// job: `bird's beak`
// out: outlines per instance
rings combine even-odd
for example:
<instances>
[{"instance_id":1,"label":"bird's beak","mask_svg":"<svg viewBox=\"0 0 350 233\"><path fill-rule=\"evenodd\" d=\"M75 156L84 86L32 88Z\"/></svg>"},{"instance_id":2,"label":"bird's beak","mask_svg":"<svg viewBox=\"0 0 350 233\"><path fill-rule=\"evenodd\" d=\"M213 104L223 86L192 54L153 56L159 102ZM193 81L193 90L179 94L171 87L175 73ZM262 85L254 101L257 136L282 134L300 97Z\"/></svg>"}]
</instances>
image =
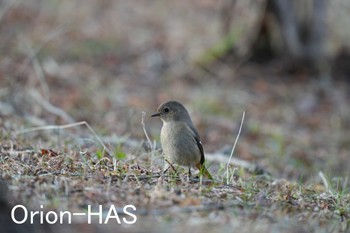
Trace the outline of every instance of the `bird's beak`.
<instances>
[{"instance_id":1,"label":"bird's beak","mask_svg":"<svg viewBox=\"0 0 350 233\"><path fill-rule=\"evenodd\" d=\"M151 117L159 117L161 113L157 112L159 113L155 113L150 116Z\"/></svg>"}]
</instances>

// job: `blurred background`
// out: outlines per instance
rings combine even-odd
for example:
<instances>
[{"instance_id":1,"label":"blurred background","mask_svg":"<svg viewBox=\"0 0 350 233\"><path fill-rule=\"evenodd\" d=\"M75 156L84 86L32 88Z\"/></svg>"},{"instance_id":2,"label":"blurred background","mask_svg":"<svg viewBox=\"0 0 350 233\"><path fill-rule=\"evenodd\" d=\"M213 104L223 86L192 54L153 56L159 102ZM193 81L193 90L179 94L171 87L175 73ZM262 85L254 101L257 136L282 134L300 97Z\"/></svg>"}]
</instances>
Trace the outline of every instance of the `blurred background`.
<instances>
[{"instance_id":1,"label":"blurred background","mask_svg":"<svg viewBox=\"0 0 350 233\"><path fill-rule=\"evenodd\" d=\"M14 136L14 132L26 128L38 126L67 124L85 120L102 136L126 137L129 141L140 141L145 139L141 124L141 112L153 113L161 102L171 99L179 100L190 110L207 152L230 151L238 131L242 113L246 110L246 117L241 135L234 156L258 164L274 176L305 182L319 180L317 173L321 171L332 176L349 177L350 121L349 91L350 69L350 2L346 0L295 0L196 0L192 1L136 0L121 1L115 0L1 0L0 5L0 112L1 140L15 140L20 146L29 148L47 146L61 150L63 145L69 147L77 143L57 142L46 136L34 134ZM152 139L158 140L161 122L145 117L146 127ZM68 131L73 135L85 135L89 133L83 126ZM131 146L126 142L123 149L127 154Z\"/></svg>"}]
</instances>

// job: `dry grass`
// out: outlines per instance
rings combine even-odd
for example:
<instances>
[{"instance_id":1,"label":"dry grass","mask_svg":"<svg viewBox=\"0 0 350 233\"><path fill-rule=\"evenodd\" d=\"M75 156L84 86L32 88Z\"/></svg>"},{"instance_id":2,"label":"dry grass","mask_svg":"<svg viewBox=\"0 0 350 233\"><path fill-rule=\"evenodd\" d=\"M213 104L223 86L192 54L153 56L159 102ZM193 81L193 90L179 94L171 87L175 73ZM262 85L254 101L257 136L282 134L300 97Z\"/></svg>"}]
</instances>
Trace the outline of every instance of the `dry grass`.
<instances>
[{"instance_id":1,"label":"dry grass","mask_svg":"<svg viewBox=\"0 0 350 233\"><path fill-rule=\"evenodd\" d=\"M205 182L201 184L196 178L189 182L185 174L178 176L161 176L161 166L150 168L150 153L135 155L138 157L119 160L114 163L112 158L106 157L99 159L92 153L86 151L56 152L52 150L22 150L14 144L5 143L1 145L1 157L2 179L7 182L11 193L11 203L24 203L30 209L36 210L42 204L46 210L63 211L80 211L90 205L96 206L102 205L106 208L113 204L120 207L130 203L138 207L135 213L141 221L134 226L134 231L142 231L142 226L151 228L153 224L144 224L144 220L156 221L160 226L152 229L156 230L163 229L168 224L179 221L184 222L174 230L174 233L206 219L205 226L213 224L226 224L238 227L237 218L251 223L263 221L267 225L271 225L262 232L266 232L270 229L287 229L292 230L297 222L306 223L305 227L301 224L298 229L305 231L316 231L321 227L326 232L349 231L349 206L350 200L349 191L344 184L344 180L334 181L328 180L328 190L321 184L307 186L282 179L275 179L268 175L254 175L241 170L232 184L228 185L223 182ZM225 179L224 171L216 173L215 180ZM71 226L77 230L82 223L78 221ZM276 224L284 218L291 219L281 224ZM248 227L247 232L255 228Z\"/></svg>"}]
</instances>

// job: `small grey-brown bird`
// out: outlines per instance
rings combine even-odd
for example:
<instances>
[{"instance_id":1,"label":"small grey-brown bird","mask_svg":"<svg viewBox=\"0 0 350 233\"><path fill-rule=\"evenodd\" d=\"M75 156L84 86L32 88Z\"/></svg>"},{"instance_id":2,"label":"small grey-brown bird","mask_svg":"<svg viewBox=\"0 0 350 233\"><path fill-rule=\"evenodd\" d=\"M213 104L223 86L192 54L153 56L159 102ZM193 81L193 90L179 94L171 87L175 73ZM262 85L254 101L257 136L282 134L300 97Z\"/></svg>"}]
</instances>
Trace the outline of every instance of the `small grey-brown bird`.
<instances>
[{"instance_id":1,"label":"small grey-brown bird","mask_svg":"<svg viewBox=\"0 0 350 233\"><path fill-rule=\"evenodd\" d=\"M172 167L172 163L189 167L189 175L191 175L191 167L195 167L199 170L201 174L210 179L213 179L204 164L205 160L203 148L199 135L193 124L186 108L180 103L176 101L168 101L159 106L155 114L151 115L151 117L160 117L163 123L161 131L161 143L165 159Z\"/></svg>"}]
</instances>

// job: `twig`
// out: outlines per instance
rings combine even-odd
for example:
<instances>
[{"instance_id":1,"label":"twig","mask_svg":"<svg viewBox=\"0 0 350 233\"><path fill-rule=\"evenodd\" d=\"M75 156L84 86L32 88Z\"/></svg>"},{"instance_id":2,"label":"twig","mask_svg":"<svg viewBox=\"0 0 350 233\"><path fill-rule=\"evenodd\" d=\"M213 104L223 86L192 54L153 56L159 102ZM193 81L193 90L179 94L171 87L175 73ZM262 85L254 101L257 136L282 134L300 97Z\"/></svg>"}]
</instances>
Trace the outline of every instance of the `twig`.
<instances>
[{"instance_id":1,"label":"twig","mask_svg":"<svg viewBox=\"0 0 350 233\"><path fill-rule=\"evenodd\" d=\"M141 124L145 135L148 143L150 147L151 151L151 169L153 169L153 159L155 154L156 148L156 141L154 141L153 145L150 138L151 137L149 137L145 126L144 119L144 118L146 114L147 113L143 111L142 113L142 117Z\"/></svg>"},{"instance_id":2,"label":"twig","mask_svg":"<svg viewBox=\"0 0 350 233\"><path fill-rule=\"evenodd\" d=\"M153 164L154 156L155 152L154 154L156 146L156 140L154 140L153 143L154 152L152 149L151 154L151 169L153 169Z\"/></svg>"},{"instance_id":3,"label":"twig","mask_svg":"<svg viewBox=\"0 0 350 233\"><path fill-rule=\"evenodd\" d=\"M52 125L42 126L24 129L16 132L15 134L17 135L27 133L38 131L46 130L50 130L65 129L74 127L82 125L85 125L94 136L97 140L110 155L114 155L106 146L101 139L89 124L85 121L80 121L82 122L71 123L73 124L59 125Z\"/></svg>"},{"instance_id":4,"label":"twig","mask_svg":"<svg viewBox=\"0 0 350 233\"><path fill-rule=\"evenodd\" d=\"M260 172L265 173L265 171L262 171L262 167L261 169L257 164L241 159L233 157L232 157L229 162L231 165L235 165L239 167L243 168L251 172ZM206 161L210 161L220 163L227 163L227 161L228 155L220 153L206 153Z\"/></svg>"},{"instance_id":5,"label":"twig","mask_svg":"<svg viewBox=\"0 0 350 233\"><path fill-rule=\"evenodd\" d=\"M240 135L244 120L245 116L245 112L244 110L242 117L240 126L239 131L236 137L231 153L229 159L227 163L227 170L226 168L227 175L227 179L226 181L228 185L229 183L229 168L233 154L239 137Z\"/></svg>"},{"instance_id":6,"label":"twig","mask_svg":"<svg viewBox=\"0 0 350 233\"><path fill-rule=\"evenodd\" d=\"M144 118L146 114L147 113L143 111L142 114L141 124L145 135L148 143L150 147L151 151L153 151L153 146L151 141L149 137L145 127Z\"/></svg>"}]
</instances>

